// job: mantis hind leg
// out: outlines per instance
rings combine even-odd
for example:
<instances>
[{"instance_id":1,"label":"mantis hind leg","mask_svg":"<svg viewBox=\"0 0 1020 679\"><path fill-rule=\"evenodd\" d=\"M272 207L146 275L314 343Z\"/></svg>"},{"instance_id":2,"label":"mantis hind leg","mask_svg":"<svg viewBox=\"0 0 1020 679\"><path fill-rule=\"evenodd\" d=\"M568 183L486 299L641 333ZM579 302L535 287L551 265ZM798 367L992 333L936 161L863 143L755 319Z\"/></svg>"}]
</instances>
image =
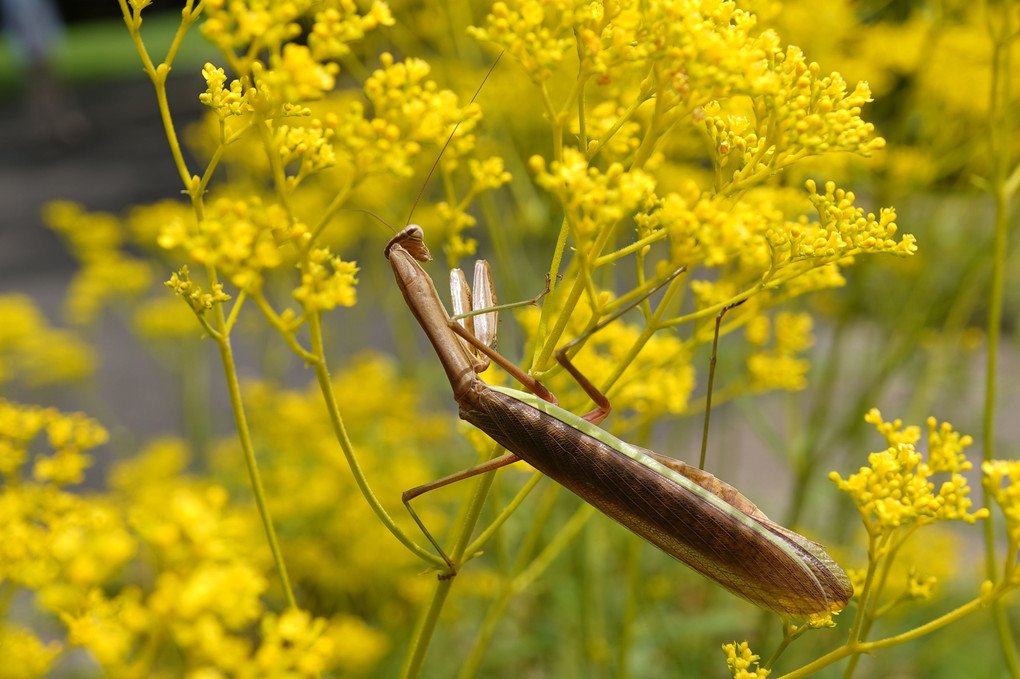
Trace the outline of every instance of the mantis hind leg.
<instances>
[{"instance_id":1,"label":"mantis hind leg","mask_svg":"<svg viewBox=\"0 0 1020 679\"><path fill-rule=\"evenodd\" d=\"M451 578L457 574L457 566L448 556L426 527L423 522L411 506L410 501L428 492L474 476L495 470L513 463L522 459L516 455L510 452L443 478L416 487L406 491L402 495L402 500L410 515L426 537L446 563L449 570L446 574L440 575L441 580Z\"/></svg>"}]
</instances>

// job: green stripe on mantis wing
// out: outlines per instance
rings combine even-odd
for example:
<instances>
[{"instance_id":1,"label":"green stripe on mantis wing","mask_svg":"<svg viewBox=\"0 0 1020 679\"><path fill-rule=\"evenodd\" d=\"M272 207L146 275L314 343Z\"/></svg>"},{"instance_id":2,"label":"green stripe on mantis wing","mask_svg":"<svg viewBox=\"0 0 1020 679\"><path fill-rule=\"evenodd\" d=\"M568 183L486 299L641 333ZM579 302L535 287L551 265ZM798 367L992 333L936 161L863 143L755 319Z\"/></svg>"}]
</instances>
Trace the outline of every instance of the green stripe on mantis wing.
<instances>
[{"instance_id":1,"label":"green stripe on mantis wing","mask_svg":"<svg viewBox=\"0 0 1020 679\"><path fill-rule=\"evenodd\" d=\"M821 546L771 521L733 488L709 474L623 441L578 416L528 393L503 387L490 387L494 390L532 407L589 437L647 469L681 487L682 491L699 498L696 504L698 515L707 517L684 528L690 533L712 529L714 521L730 522L728 533L742 532L747 535L747 554L727 552L723 555L666 548L648 535L616 517L623 525L749 601L785 616L800 617L837 611L844 608L852 592L848 578ZM762 573L759 583L755 581L755 562L777 564L789 578L789 588L776 589L777 572ZM725 557L738 558L744 562L740 569L749 575L735 576L730 565L717 560ZM679 496L677 500L689 508L692 502ZM696 478L697 482L683 474L681 469ZM596 500L584 498L597 506ZM655 458L668 461L668 466ZM705 541L702 533L697 540Z\"/></svg>"}]
</instances>

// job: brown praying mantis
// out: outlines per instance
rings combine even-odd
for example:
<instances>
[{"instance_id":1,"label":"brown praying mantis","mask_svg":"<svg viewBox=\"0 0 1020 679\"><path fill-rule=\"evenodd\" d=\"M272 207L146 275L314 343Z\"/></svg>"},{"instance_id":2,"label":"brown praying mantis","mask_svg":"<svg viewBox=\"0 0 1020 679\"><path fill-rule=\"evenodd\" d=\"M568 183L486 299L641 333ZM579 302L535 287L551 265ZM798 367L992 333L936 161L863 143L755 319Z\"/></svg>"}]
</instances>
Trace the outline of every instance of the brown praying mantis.
<instances>
[{"instance_id":1,"label":"brown praying mantis","mask_svg":"<svg viewBox=\"0 0 1020 679\"><path fill-rule=\"evenodd\" d=\"M611 410L609 400L571 363L566 351L583 337L557 350L556 357L598 407L581 417L561 408L545 386L490 348L488 338L495 325L495 316L481 313L474 322L474 332L450 318L431 279L419 263L431 260L420 225L407 225L384 249L404 299L433 346L447 375L462 417L507 449L508 453L461 472L404 492L403 499L408 511L449 566L445 578L454 576L456 568L410 506L412 498L453 482L496 469L522 459L650 543L743 598L790 619L843 610L853 592L849 578L820 545L770 520L736 489L700 469L618 439L598 426ZM486 384L477 376L492 360L503 368L532 393ZM454 287L454 307L458 315L471 304L459 281Z\"/></svg>"}]
</instances>

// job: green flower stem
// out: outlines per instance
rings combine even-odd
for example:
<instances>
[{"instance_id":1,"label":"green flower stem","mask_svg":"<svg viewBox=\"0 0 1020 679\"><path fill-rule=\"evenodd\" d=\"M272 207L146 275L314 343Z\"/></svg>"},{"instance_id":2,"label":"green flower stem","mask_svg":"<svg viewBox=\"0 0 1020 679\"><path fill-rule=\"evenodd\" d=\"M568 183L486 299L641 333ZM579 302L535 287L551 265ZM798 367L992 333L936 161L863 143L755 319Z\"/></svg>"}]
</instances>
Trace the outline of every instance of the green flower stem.
<instances>
[{"instance_id":1,"label":"green flower stem","mask_svg":"<svg viewBox=\"0 0 1020 679\"><path fill-rule=\"evenodd\" d=\"M229 325L224 317L221 304L213 308L215 328L199 314L199 319L209 330L219 349L240 444L244 455L256 504L263 523L288 605L296 609L297 605L276 536L265 495L244 410L229 334ZM167 76L181 40L192 23L200 16L203 2L196 7L189 0L182 14L182 22L163 64L154 66L141 39L139 31L141 21L140 10L131 13L126 0L119 0L124 19L142 61L144 69L154 84L161 118L175 164L196 210L196 217L201 221L204 212L201 197L202 182L191 175L183 156L170 113L165 86ZM207 267L210 289L218 283L215 269Z\"/></svg>"},{"instance_id":2,"label":"green flower stem","mask_svg":"<svg viewBox=\"0 0 1020 679\"><path fill-rule=\"evenodd\" d=\"M490 606L480 627L474 643L464 661L458 674L458 679L470 679L476 676L489 643L494 635L499 622L503 619L503 615L508 605L515 595L512 586L505 586Z\"/></svg>"},{"instance_id":3,"label":"green flower stem","mask_svg":"<svg viewBox=\"0 0 1020 679\"><path fill-rule=\"evenodd\" d=\"M550 292L557 290L559 286L559 272L569 233L569 226L565 217L561 224L547 276ZM530 371L534 371L539 364L539 360L545 349L546 343L540 339L547 337L550 316L553 312L553 304L542 304L538 326L534 335L535 339Z\"/></svg>"},{"instance_id":4,"label":"green flower stem","mask_svg":"<svg viewBox=\"0 0 1020 679\"><path fill-rule=\"evenodd\" d=\"M519 591L514 586L514 579L509 576L503 582L499 595L492 601L477 635L458 675L458 679L469 679L476 675L494 634L498 623L502 618L508 604ZM509 570L509 574L519 574L533 554L541 535L542 529L547 523L555 504L560 488L554 484L548 484L539 502L538 507L528 531L520 543L513 566Z\"/></svg>"},{"instance_id":5,"label":"green flower stem","mask_svg":"<svg viewBox=\"0 0 1020 679\"><path fill-rule=\"evenodd\" d=\"M616 365L613 372L603 385L601 390L605 393L620 379L625 371L636 359L638 355L655 333L659 330L661 319L675 294L679 290L681 279L678 277L671 282L658 306L650 318L647 318L645 326L632 344L627 353Z\"/></svg>"},{"instance_id":6,"label":"green flower stem","mask_svg":"<svg viewBox=\"0 0 1020 679\"><path fill-rule=\"evenodd\" d=\"M221 142L217 145L199 182L198 190L202 195L206 192L208 184L211 180L221 160L229 141L221 139ZM224 124L222 120L220 121L221 131Z\"/></svg>"},{"instance_id":7,"label":"green flower stem","mask_svg":"<svg viewBox=\"0 0 1020 679\"><path fill-rule=\"evenodd\" d=\"M777 646L775 650L765 663L761 667L767 669L771 669L788 647L798 636L796 628L787 620L783 620L783 636L782 640Z\"/></svg>"},{"instance_id":8,"label":"green flower stem","mask_svg":"<svg viewBox=\"0 0 1020 679\"><path fill-rule=\"evenodd\" d=\"M595 260L594 269L609 264L633 254L638 254L647 247L656 242L666 239L667 235L666 230L662 229L653 232L649 235L642 238L629 245L599 257Z\"/></svg>"},{"instance_id":9,"label":"green flower stem","mask_svg":"<svg viewBox=\"0 0 1020 679\"><path fill-rule=\"evenodd\" d=\"M308 320L312 349L311 354L317 358L311 364L315 372L336 437L353 476L362 494L375 514L388 530L406 547L416 555L437 567L445 567L445 563L441 558L418 545L398 526L382 505L370 486L354 450L341 415L336 395L333 389L325 359L320 315L313 313L308 316Z\"/></svg>"},{"instance_id":10,"label":"green flower stem","mask_svg":"<svg viewBox=\"0 0 1020 679\"><path fill-rule=\"evenodd\" d=\"M854 620L848 635L848 641L844 648L860 643L862 629L866 619L867 611L873 596L873 586L878 566L878 553L880 548L878 544L879 537L873 534L869 534L868 555L868 566L863 587L860 592L856 594L857 602L857 608ZM855 671L859 656L854 656L843 673L844 679L849 679Z\"/></svg>"},{"instance_id":11,"label":"green flower stem","mask_svg":"<svg viewBox=\"0 0 1020 679\"><path fill-rule=\"evenodd\" d=\"M593 268L593 263L604 248L615 227L608 227L601 231L586 253L580 255L577 259L579 271L574 280L573 285L561 309L551 332L544 336L538 357L533 365L542 366L550 364L552 355L584 290L591 290L593 309L595 304L591 273ZM564 223L566 228L570 230L572 214L561 194L560 201L564 208L565 218ZM557 242L557 256L561 253ZM565 233L561 230L561 237L565 237ZM575 237L575 243L579 240Z\"/></svg>"},{"instance_id":12,"label":"green flower stem","mask_svg":"<svg viewBox=\"0 0 1020 679\"><path fill-rule=\"evenodd\" d=\"M656 94L654 98L654 105L652 114L639 147L635 153L629 169L633 170L643 168L651 155L657 142L663 131L663 125L662 121L665 114L664 105L666 84L656 71L654 78L656 85Z\"/></svg>"},{"instance_id":13,"label":"green flower stem","mask_svg":"<svg viewBox=\"0 0 1020 679\"><path fill-rule=\"evenodd\" d=\"M596 510L593 506L586 503L582 503L572 517L566 522L553 539L531 563L531 564L514 579L513 586L515 592L522 592L534 582L564 550L580 531Z\"/></svg>"},{"instance_id":14,"label":"green flower stem","mask_svg":"<svg viewBox=\"0 0 1020 679\"><path fill-rule=\"evenodd\" d=\"M488 541L513 513L541 480L545 476L536 470L528 481L486 529L466 548L465 553L469 558L480 551Z\"/></svg>"},{"instance_id":15,"label":"green flower stem","mask_svg":"<svg viewBox=\"0 0 1020 679\"><path fill-rule=\"evenodd\" d=\"M353 185L349 182L345 182L342 188L336 192L330 203L319 218L318 222L311 230L311 241L315 242L332 219L336 213L340 211L350 193Z\"/></svg>"},{"instance_id":16,"label":"green flower stem","mask_svg":"<svg viewBox=\"0 0 1020 679\"><path fill-rule=\"evenodd\" d=\"M583 503L547 546L504 587L497 599L491 605L478 636L459 674L457 679L470 679L476 675L485 651L488 647L497 625L502 618L508 605L513 598L525 590L538 578L577 535L595 511L593 506ZM524 539L518 561L526 558L537 543L538 536L545 525L554 501L560 490L559 486L551 485L542 502L528 535Z\"/></svg>"},{"instance_id":17,"label":"green flower stem","mask_svg":"<svg viewBox=\"0 0 1020 679\"><path fill-rule=\"evenodd\" d=\"M416 630L408 656L401 674L402 679L414 679L419 676L425 657L438 624L438 619L453 582L453 576L440 580L421 622ZM457 536L449 557L456 567L463 563L465 551L480 515L495 476L492 472L479 475L470 494L467 506L459 523ZM491 457L495 457L502 453L502 448L494 446Z\"/></svg>"},{"instance_id":18,"label":"green flower stem","mask_svg":"<svg viewBox=\"0 0 1020 679\"><path fill-rule=\"evenodd\" d=\"M259 472L249 429L247 423L231 345L229 336L223 334L217 342L220 353L239 440L245 459L256 504L265 529L270 548L280 577L282 586L289 606L294 609L298 608L293 592L268 508L264 490ZM220 328L224 325L221 306L217 305L215 310Z\"/></svg>"},{"instance_id":19,"label":"green flower stem","mask_svg":"<svg viewBox=\"0 0 1020 679\"><path fill-rule=\"evenodd\" d=\"M995 21L989 20L988 25L994 45L992 84L989 111L989 139L994 165L990 184L995 206L995 222L991 282L988 301L986 382L983 424L984 461L995 459L998 355L1004 299L1005 269L1008 246L1008 235L1011 206L1011 195L1008 189L1012 129L1011 110L1012 105L1011 78L1012 44L1014 40L1012 21L1013 3L1005 3L999 16ZM1020 661L1017 650L1017 644L1005 610L999 602L992 602L992 615L1007 669L1014 679L1020 678ZM993 517L989 516L985 524L986 573L990 581L996 581L997 562L995 544L996 537ZM985 505L990 506L992 498L989 490L984 488ZM986 6L985 12L994 11Z\"/></svg>"},{"instance_id":20,"label":"green flower stem","mask_svg":"<svg viewBox=\"0 0 1020 679\"><path fill-rule=\"evenodd\" d=\"M632 536L628 543L626 566L626 596L623 610L621 614L621 628L617 644L617 679L629 679L631 675L628 662L634 643L637 628L638 604L642 582L641 561L643 541Z\"/></svg>"},{"instance_id":21,"label":"green flower stem","mask_svg":"<svg viewBox=\"0 0 1020 679\"><path fill-rule=\"evenodd\" d=\"M590 73L586 67L586 63L584 44L579 34L575 32L575 44L578 60L578 72L576 80L578 84L577 108L578 130L579 147L585 152L588 147L588 139L584 92Z\"/></svg>"},{"instance_id":22,"label":"green flower stem","mask_svg":"<svg viewBox=\"0 0 1020 679\"><path fill-rule=\"evenodd\" d=\"M118 0L121 8L123 17L137 51L143 63L143 70L148 74L154 85L160 115L175 165L185 187L192 188L192 177L182 153L170 113L166 93L166 79L180 43L188 29L200 16L204 3L200 2L197 7L193 7L193 0L188 0L182 13L182 21L169 50L165 61L157 66L152 61L141 39L140 28L142 22L141 10L133 11L129 8L127 0Z\"/></svg>"},{"instance_id":23,"label":"green flower stem","mask_svg":"<svg viewBox=\"0 0 1020 679\"><path fill-rule=\"evenodd\" d=\"M901 634L870 642L856 642L850 641L845 645L786 675L782 675L779 679L800 679L808 676L851 655L859 656L906 643L917 639L949 625L985 607L990 602L984 597L979 597L925 624ZM996 600L1008 589L1001 586L993 595Z\"/></svg>"},{"instance_id":24,"label":"green flower stem","mask_svg":"<svg viewBox=\"0 0 1020 679\"><path fill-rule=\"evenodd\" d=\"M400 675L403 679L411 679L419 676L424 662L431 638L436 629L441 611L449 594L453 579L449 578L438 581L429 605L416 628L412 640L409 654Z\"/></svg>"},{"instance_id":25,"label":"green flower stem","mask_svg":"<svg viewBox=\"0 0 1020 679\"><path fill-rule=\"evenodd\" d=\"M534 361L534 366L549 365L552 354L569 321L571 309L575 308L585 288L584 284L579 274L574 280L562 309L548 334L541 343L541 350ZM544 308L550 305L543 305Z\"/></svg>"},{"instance_id":26,"label":"green flower stem","mask_svg":"<svg viewBox=\"0 0 1020 679\"><path fill-rule=\"evenodd\" d=\"M320 361L319 357L302 347L295 334L295 327L286 323L272 308L261 292L255 292L251 296L255 304L263 313L267 320L282 336L292 352L308 364L313 365Z\"/></svg>"},{"instance_id":27,"label":"green flower stem","mask_svg":"<svg viewBox=\"0 0 1020 679\"><path fill-rule=\"evenodd\" d=\"M584 149L588 160L591 161L618 132L625 124L633 118L638 108L648 100L652 92L651 83L651 73L642 83L642 89L628 107L605 133L596 142L594 149L590 150L586 147Z\"/></svg>"}]
</instances>

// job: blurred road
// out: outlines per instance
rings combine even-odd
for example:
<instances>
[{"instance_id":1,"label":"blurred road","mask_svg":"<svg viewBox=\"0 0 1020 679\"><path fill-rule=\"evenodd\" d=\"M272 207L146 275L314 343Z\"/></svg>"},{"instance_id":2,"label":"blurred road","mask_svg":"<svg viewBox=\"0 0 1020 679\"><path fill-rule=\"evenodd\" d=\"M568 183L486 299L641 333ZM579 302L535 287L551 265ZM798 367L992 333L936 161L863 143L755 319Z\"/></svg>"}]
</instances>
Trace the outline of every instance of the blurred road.
<instances>
[{"instance_id":1,"label":"blurred road","mask_svg":"<svg viewBox=\"0 0 1020 679\"><path fill-rule=\"evenodd\" d=\"M130 205L179 195L181 184L173 166L159 117L152 85L142 78L127 82L98 84L73 93L78 107L91 126L89 134L73 147L41 138L29 120L24 101L0 101L0 287L0 294L21 291L37 297L48 312L55 311L49 289L55 279L66 281L74 265L58 239L40 221L40 207L50 200L67 199L82 203L88 210L102 210L120 214ZM204 88L197 73L171 79L168 88L173 114L181 129L201 114L197 96Z\"/></svg>"}]
</instances>

